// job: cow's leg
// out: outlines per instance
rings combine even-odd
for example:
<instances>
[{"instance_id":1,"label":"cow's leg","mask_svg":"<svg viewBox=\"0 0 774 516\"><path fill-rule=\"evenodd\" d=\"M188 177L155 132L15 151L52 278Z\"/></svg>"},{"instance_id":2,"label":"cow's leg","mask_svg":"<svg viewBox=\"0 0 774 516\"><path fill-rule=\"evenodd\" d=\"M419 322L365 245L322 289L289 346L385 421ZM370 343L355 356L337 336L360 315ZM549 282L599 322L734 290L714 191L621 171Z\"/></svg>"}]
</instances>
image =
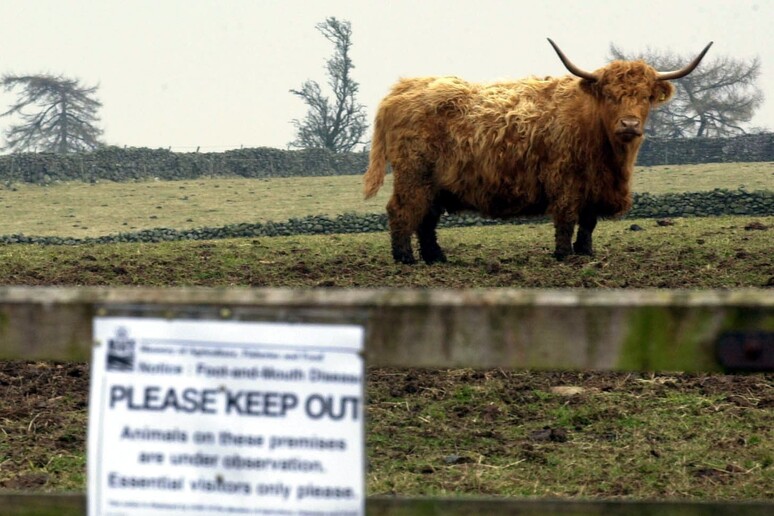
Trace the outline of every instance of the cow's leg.
<instances>
[{"instance_id":1,"label":"cow's leg","mask_svg":"<svg viewBox=\"0 0 774 516\"><path fill-rule=\"evenodd\" d=\"M570 221L559 219L554 219L555 233L555 249L554 256L558 261L562 261L568 255L572 254L572 247L571 243L575 224L571 219Z\"/></svg>"},{"instance_id":2,"label":"cow's leg","mask_svg":"<svg viewBox=\"0 0 774 516\"><path fill-rule=\"evenodd\" d=\"M411 237L413 230L403 213L404 210L401 195L395 192L388 203L387 208L388 220L391 239L392 254L395 261L400 263L411 264L417 263L413 253L411 241Z\"/></svg>"},{"instance_id":3,"label":"cow's leg","mask_svg":"<svg viewBox=\"0 0 774 516\"><path fill-rule=\"evenodd\" d=\"M394 192L387 205L388 221L391 235L392 251L393 257L396 262L411 264L416 263L413 253L411 241L411 236L418 231L423 220L430 209L433 197L430 186L423 181L424 175L394 171Z\"/></svg>"},{"instance_id":4,"label":"cow's leg","mask_svg":"<svg viewBox=\"0 0 774 516\"><path fill-rule=\"evenodd\" d=\"M436 228L443 211L443 207L437 197L420 223L417 232L420 250L420 254L425 263L430 264L438 262L446 262L447 258L437 242Z\"/></svg>"},{"instance_id":5,"label":"cow's leg","mask_svg":"<svg viewBox=\"0 0 774 516\"><path fill-rule=\"evenodd\" d=\"M582 210L580 214L578 230L576 240L573 246L573 249L576 254L593 256L592 234L597 224L597 213L588 207Z\"/></svg>"}]
</instances>

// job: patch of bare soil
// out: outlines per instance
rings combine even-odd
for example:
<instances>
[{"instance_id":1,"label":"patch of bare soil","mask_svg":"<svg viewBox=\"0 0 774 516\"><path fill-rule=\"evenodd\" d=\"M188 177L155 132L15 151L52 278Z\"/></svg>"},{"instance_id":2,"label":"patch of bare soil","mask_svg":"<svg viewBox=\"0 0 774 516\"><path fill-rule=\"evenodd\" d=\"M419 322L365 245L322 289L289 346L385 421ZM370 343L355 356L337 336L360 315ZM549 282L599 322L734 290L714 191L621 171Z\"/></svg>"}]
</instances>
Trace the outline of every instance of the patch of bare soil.
<instances>
[{"instance_id":1,"label":"patch of bare soil","mask_svg":"<svg viewBox=\"0 0 774 516\"><path fill-rule=\"evenodd\" d=\"M44 362L0 361L0 488L23 490L56 489L61 481L70 488L72 457L80 457L85 449L87 403L89 379L87 364L57 364Z\"/></svg>"}]
</instances>

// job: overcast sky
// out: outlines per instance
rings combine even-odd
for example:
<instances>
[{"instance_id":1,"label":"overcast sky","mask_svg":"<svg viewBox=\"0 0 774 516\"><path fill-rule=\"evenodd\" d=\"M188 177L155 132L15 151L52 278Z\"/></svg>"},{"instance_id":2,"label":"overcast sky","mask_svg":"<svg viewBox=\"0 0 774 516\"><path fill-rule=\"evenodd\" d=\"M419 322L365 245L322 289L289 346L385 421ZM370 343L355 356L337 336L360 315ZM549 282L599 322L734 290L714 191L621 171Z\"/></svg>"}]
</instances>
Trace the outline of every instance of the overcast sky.
<instances>
[{"instance_id":1,"label":"overcast sky","mask_svg":"<svg viewBox=\"0 0 774 516\"><path fill-rule=\"evenodd\" d=\"M101 119L106 144L171 148L177 150L221 151L232 148L265 146L283 148L295 137L291 119L305 117L305 104L288 92L310 78L325 84L325 62L334 49L314 27L330 15L352 22L354 77L360 84L359 101L367 107L370 123L379 101L400 76L455 75L474 81L566 73L545 37L552 37L576 64L591 70L603 66L611 41L629 53L649 48L694 55L710 40L715 42L707 59L722 55L746 59L761 57L762 72L759 84L767 98L751 125L774 129L774 0L649 0L645 2L616 2L609 0L547 0L525 2L500 0L327 0L228 0L206 1L184 0L0 0L0 73L29 74L52 73L80 79L86 85L99 84L98 97L103 104ZM14 96L0 92L0 107L4 112ZM7 128L10 119L2 118L0 130Z\"/></svg>"}]
</instances>

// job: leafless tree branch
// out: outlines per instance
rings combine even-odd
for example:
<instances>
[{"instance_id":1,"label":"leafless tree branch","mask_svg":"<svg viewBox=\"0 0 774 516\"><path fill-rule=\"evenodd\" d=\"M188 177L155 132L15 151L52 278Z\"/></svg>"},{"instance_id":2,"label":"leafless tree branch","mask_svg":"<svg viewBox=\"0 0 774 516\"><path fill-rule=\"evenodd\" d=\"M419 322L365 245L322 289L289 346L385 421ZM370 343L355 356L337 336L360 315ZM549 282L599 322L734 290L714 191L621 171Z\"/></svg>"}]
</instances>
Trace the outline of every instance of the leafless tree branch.
<instances>
[{"instance_id":1,"label":"leafless tree branch","mask_svg":"<svg viewBox=\"0 0 774 516\"><path fill-rule=\"evenodd\" d=\"M315 26L328 41L334 44L335 50L333 55L327 62L328 85L332 93L332 99L323 94L319 84L312 80L306 81L299 90L291 89L290 92L302 99L308 105L308 111L304 120L293 119L292 123L297 129L296 139L288 145L297 148L325 148L337 153L350 151L361 142L367 126L365 108L355 100L360 85L351 77L351 70L355 67L350 57L351 41L351 24L347 21L339 21L334 17L330 17Z\"/></svg>"},{"instance_id":2,"label":"leafless tree branch","mask_svg":"<svg viewBox=\"0 0 774 516\"><path fill-rule=\"evenodd\" d=\"M654 136L675 137L718 137L745 133L745 126L763 102L763 94L756 83L760 73L760 61L757 57L747 61L726 56L721 56L714 59L705 59L700 66L689 75L675 82L676 90L675 96L669 103L652 111L648 123L648 132ZM679 68L693 57L655 51L650 49L637 53L627 53L611 44L609 57L613 59L633 60L642 59L658 70L670 70Z\"/></svg>"}]
</instances>

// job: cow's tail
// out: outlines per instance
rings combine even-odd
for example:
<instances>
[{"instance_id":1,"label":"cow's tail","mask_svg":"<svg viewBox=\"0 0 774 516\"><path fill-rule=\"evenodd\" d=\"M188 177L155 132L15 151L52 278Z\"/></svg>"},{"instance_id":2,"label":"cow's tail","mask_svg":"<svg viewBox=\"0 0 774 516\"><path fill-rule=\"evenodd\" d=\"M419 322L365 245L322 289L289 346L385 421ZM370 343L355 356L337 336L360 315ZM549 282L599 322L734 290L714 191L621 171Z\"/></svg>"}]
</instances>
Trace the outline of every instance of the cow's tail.
<instances>
[{"instance_id":1,"label":"cow's tail","mask_svg":"<svg viewBox=\"0 0 774 516\"><path fill-rule=\"evenodd\" d=\"M385 142L385 132L383 126L381 112L376 117L374 130L369 157L369 165L363 179L364 185L364 195L365 199L369 199L375 195L384 183L387 164Z\"/></svg>"}]
</instances>

